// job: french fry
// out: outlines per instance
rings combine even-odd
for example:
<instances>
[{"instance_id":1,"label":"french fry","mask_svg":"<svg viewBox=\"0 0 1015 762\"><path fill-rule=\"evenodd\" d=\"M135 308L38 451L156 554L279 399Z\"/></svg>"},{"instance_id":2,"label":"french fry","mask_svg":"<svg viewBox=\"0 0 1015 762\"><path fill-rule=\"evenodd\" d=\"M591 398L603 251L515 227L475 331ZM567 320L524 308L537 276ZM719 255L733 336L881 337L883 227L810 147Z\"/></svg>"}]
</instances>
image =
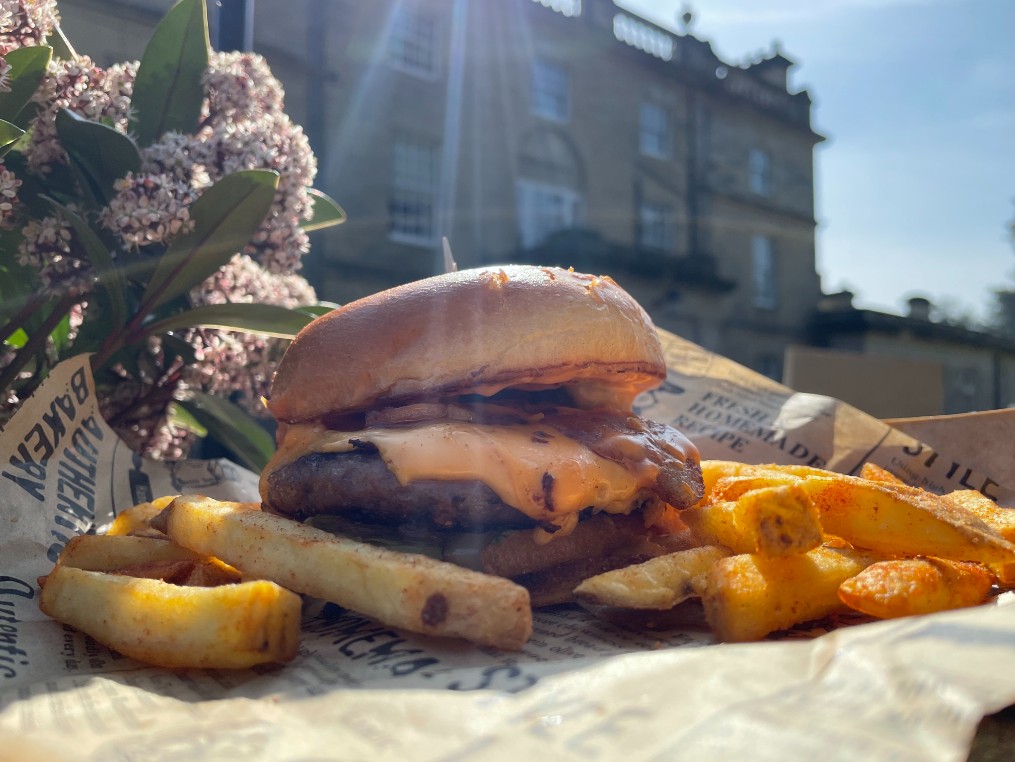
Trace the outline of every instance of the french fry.
<instances>
[{"instance_id":1,"label":"french fry","mask_svg":"<svg viewBox=\"0 0 1015 762\"><path fill-rule=\"evenodd\" d=\"M797 483L755 489L740 496L737 500L698 505L682 512L681 517L701 544L724 545L735 553L758 553L763 555L782 556L805 552L821 544L822 532L817 510L809 497Z\"/></svg>"},{"instance_id":2,"label":"french fry","mask_svg":"<svg viewBox=\"0 0 1015 762\"><path fill-rule=\"evenodd\" d=\"M164 512L168 535L176 542L199 553L219 558L253 577L273 580L284 587L350 608L392 626L431 635L461 637L474 642L506 649L519 649L531 634L531 609L527 590L515 583L419 555L401 553L343 538L273 514L244 509L242 504L217 502L197 495L178 497Z\"/></svg>"},{"instance_id":3,"label":"french fry","mask_svg":"<svg viewBox=\"0 0 1015 762\"><path fill-rule=\"evenodd\" d=\"M1007 540L1015 544L1015 509L1002 507L978 491L972 490L959 490L944 494L943 499L960 510L973 515L982 521ZM1015 561L990 562L986 564L995 578L995 582L1001 587L1007 589L1015 588Z\"/></svg>"},{"instance_id":4,"label":"french fry","mask_svg":"<svg viewBox=\"0 0 1015 762\"><path fill-rule=\"evenodd\" d=\"M790 485L799 484L801 477L774 471L758 472L738 476L725 477L717 481L711 493L711 502L734 501L754 490L783 485Z\"/></svg>"},{"instance_id":5,"label":"french fry","mask_svg":"<svg viewBox=\"0 0 1015 762\"><path fill-rule=\"evenodd\" d=\"M206 558L194 564L186 577L181 583L188 586L207 587L213 587L226 584L233 584L243 581L241 573L233 567L226 564L215 558Z\"/></svg>"},{"instance_id":6,"label":"french fry","mask_svg":"<svg viewBox=\"0 0 1015 762\"><path fill-rule=\"evenodd\" d=\"M716 460L702 460L700 464L705 488L703 502L712 501L711 493L720 479L746 475L757 470L756 466L732 461Z\"/></svg>"},{"instance_id":7,"label":"french fry","mask_svg":"<svg viewBox=\"0 0 1015 762\"><path fill-rule=\"evenodd\" d=\"M608 572L586 579L573 591L578 599L592 604L633 609L667 610L692 597L700 597L704 589L705 574L714 562L730 555L730 550L719 546L703 546L661 556L642 563Z\"/></svg>"},{"instance_id":8,"label":"french fry","mask_svg":"<svg viewBox=\"0 0 1015 762\"><path fill-rule=\"evenodd\" d=\"M137 577L159 579L177 584L209 587L240 582L241 576L238 570L214 558L204 557L172 542L163 534L161 539L149 536L123 535L82 535L71 538L58 559L59 564L92 571L102 571Z\"/></svg>"},{"instance_id":9,"label":"french fry","mask_svg":"<svg viewBox=\"0 0 1015 762\"><path fill-rule=\"evenodd\" d=\"M737 555L718 560L710 567L702 600L707 621L718 638L723 641L738 642L758 640L773 632L804 622L820 619L844 607L837 594L840 584L883 557L875 554L844 548L818 547L803 554L781 557L767 557L754 554Z\"/></svg>"},{"instance_id":10,"label":"french fry","mask_svg":"<svg viewBox=\"0 0 1015 762\"><path fill-rule=\"evenodd\" d=\"M828 470L806 465L796 464L768 464L760 467L760 468L794 476L803 479L814 477L821 477L831 475L837 473Z\"/></svg>"},{"instance_id":11,"label":"french fry","mask_svg":"<svg viewBox=\"0 0 1015 762\"><path fill-rule=\"evenodd\" d=\"M892 484L904 484L905 482L886 469L871 462L865 462L861 467L859 476L868 480Z\"/></svg>"},{"instance_id":12,"label":"french fry","mask_svg":"<svg viewBox=\"0 0 1015 762\"><path fill-rule=\"evenodd\" d=\"M151 563L188 561L197 563L201 556L166 539L120 535L79 535L69 540L58 560L58 564L90 571L113 571L128 567Z\"/></svg>"},{"instance_id":13,"label":"french fry","mask_svg":"<svg viewBox=\"0 0 1015 762\"><path fill-rule=\"evenodd\" d=\"M944 498L914 487L876 482L856 477L833 475L825 477L808 477L801 484L818 507L823 528L827 533L841 537L856 546L894 555L907 556L927 555L961 561L994 562L1015 562L1015 546L983 522L967 512L957 510Z\"/></svg>"},{"instance_id":14,"label":"french fry","mask_svg":"<svg viewBox=\"0 0 1015 762\"><path fill-rule=\"evenodd\" d=\"M151 535L162 534L150 526L151 519L158 515L176 496L164 496L149 502L141 503L126 509L118 514L106 534L110 536L137 534Z\"/></svg>"},{"instance_id":15,"label":"french fry","mask_svg":"<svg viewBox=\"0 0 1015 762\"><path fill-rule=\"evenodd\" d=\"M168 668L244 668L259 664L288 661L295 657L298 648L301 605L299 596L273 583L261 580L215 587L185 587L159 581L79 569L63 564L56 564L40 594L40 607L46 615L71 625L118 652L147 663Z\"/></svg>"},{"instance_id":16,"label":"french fry","mask_svg":"<svg viewBox=\"0 0 1015 762\"><path fill-rule=\"evenodd\" d=\"M974 515L1007 540L1015 544L1015 509L1001 507L990 498L975 490L961 490L948 493L943 496L944 500Z\"/></svg>"},{"instance_id":17,"label":"french fry","mask_svg":"<svg viewBox=\"0 0 1015 762\"><path fill-rule=\"evenodd\" d=\"M994 577L995 584L1002 589L1015 589L1015 562L1002 562L998 563L990 563L984 564Z\"/></svg>"},{"instance_id":18,"label":"french fry","mask_svg":"<svg viewBox=\"0 0 1015 762\"><path fill-rule=\"evenodd\" d=\"M992 574L980 564L922 557L918 558L888 560L875 563L841 584L838 591L839 599L851 608L882 619L924 614L978 605L987 600L992 584Z\"/></svg>"},{"instance_id":19,"label":"french fry","mask_svg":"<svg viewBox=\"0 0 1015 762\"><path fill-rule=\"evenodd\" d=\"M708 502L714 499L713 492L720 480L753 477L768 481L757 486L771 486L778 483L788 483L811 476L829 476L833 472L809 466L797 465L763 464L758 465L719 460L702 460L701 465L705 489L703 502Z\"/></svg>"}]
</instances>

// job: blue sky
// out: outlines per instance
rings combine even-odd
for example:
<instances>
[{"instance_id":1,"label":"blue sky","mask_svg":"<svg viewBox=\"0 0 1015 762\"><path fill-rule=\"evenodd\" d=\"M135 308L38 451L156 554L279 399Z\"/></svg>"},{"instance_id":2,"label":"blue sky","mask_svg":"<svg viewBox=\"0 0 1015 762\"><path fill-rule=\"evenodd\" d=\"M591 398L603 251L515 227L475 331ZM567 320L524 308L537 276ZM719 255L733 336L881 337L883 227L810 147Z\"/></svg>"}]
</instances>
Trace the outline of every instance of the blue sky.
<instances>
[{"instance_id":1,"label":"blue sky","mask_svg":"<svg viewBox=\"0 0 1015 762\"><path fill-rule=\"evenodd\" d=\"M1015 213L1015 0L701 0L693 5L693 33L711 41L719 56L736 63L761 55L778 39L785 54L799 64L791 73L791 88L807 88L815 102L813 124L830 139L816 149L817 263L826 293L847 288L857 294L857 306L904 313L907 296L924 295L953 315L983 316L989 310L992 288L1015 288L1015 250L1005 232ZM683 3L670 0L622 0L621 4L671 29Z\"/></svg>"}]
</instances>

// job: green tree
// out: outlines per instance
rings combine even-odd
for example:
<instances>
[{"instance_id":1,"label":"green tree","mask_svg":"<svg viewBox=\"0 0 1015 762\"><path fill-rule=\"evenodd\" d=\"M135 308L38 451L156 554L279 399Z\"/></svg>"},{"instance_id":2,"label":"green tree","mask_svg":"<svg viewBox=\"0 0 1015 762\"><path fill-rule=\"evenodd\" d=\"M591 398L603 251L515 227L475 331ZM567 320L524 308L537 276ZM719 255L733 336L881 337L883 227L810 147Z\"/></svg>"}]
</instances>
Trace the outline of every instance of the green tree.
<instances>
[{"instance_id":1,"label":"green tree","mask_svg":"<svg viewBox=\"0 0 1015 762\"><path fill-rule=\"evenodd\" d=\"M991 313L988 318L988 325L990 329L1002 335L1015 337L1015 288L1003 288L994 291L994 300ZM1011 243L1015 249L1015 213L1012 218L1007 224L1008 236Z\"/></svg>"}]
</instances>

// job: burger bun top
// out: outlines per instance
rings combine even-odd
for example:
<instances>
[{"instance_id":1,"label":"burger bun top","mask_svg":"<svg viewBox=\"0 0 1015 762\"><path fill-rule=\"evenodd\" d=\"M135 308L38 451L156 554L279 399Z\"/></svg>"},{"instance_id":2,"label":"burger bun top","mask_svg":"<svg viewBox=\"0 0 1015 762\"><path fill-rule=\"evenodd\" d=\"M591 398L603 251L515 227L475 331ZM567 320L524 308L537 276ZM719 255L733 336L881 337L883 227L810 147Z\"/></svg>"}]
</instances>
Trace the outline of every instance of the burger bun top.
<instances>
[{"instance_id":1,"label":"burger bun top","mask_svg":"<svg viewBox=\"0 0 1015 762\"><path fill-rule=\"evenodd\" d=\"M556 268L515 265L458 271L399 286L348 304L314 320L299 333L279 363L267 407L277 420L291 423L315 419L327 414L360 411L373 407L405 404L424 399L473 393L490 395L506 388L550 388L565 385L629 406L638 393L657 386L667 373L660 343L650 318L637 302L611 279Z\"/></svg>"}]
</instances>

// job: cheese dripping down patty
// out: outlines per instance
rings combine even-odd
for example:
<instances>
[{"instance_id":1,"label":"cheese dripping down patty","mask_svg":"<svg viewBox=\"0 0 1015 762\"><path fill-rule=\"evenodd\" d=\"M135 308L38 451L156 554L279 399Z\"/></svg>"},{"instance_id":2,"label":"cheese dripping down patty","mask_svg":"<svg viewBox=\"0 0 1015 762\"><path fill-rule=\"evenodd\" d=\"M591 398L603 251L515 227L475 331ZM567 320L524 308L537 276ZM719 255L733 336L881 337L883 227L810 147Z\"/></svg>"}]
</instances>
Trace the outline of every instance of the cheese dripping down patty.
<instances>
[{"instance_id":1,"label":"cheese dripping down patty","mask_svg":"<svg viewBox=\"0 0 1015 762\"><path fill-rule=\"evenodd\" d=\"M546 421L512 424L473 423L446 419L400 427L370 427L354 431L334 431L318 423L289 424L286 428L282 442L262 476L262 484L271 472L309 453L344 453L372 446L401 485L423 479L482 482L488 486L501 500L541 524L559 528L555 534L547 533L544 539L569 532L577 522L579 512L588 507L610 513L629 513L634 502L647 498L662 469L641 435L619 432L608 434L610 452L623 454L616 460L605 458ZM690 442L686 451L667 441L667 455L683 464L697 457Z\"/></svg>"}]
</instances>

